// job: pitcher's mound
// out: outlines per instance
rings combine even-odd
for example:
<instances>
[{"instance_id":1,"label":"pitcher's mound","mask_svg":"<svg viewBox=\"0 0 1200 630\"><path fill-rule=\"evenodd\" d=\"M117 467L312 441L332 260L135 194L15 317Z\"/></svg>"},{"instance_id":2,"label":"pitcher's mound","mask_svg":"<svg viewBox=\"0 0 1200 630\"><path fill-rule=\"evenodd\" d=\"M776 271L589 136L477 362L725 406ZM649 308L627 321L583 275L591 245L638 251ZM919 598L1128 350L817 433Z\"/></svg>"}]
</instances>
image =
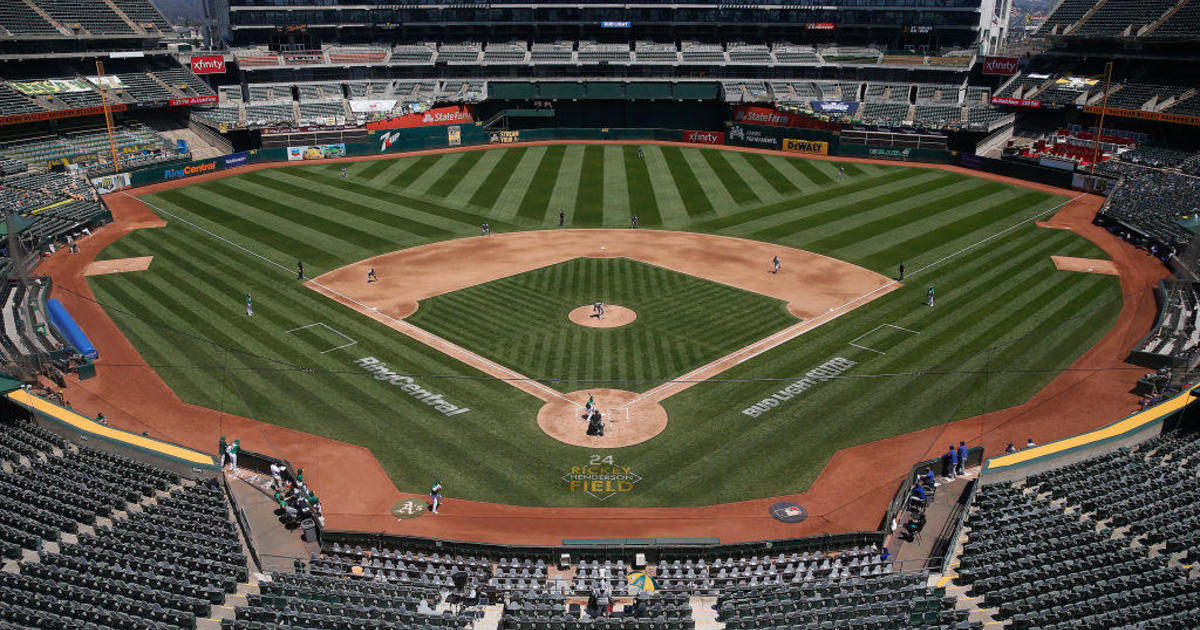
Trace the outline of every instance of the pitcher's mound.
<instances>
[{"instance_id":1,"label":"pitcher's mound","mask_svg":"<svg viewBox=\"0 0 1200 630\"><path fill-rule=\"evenodd\" d=\"M665 409L659 404L645 399L634 402L641 394L624 390L602 389L594 389L564 394L568 400L557 399L544 405L538 413L538 425L546 433L558 441L573 445L596 448L619 448L644 442L656 436L665 429L668 419ZM585 416L584 406L590 394L593 398L602 415L605 433L601 436L592 436L587 434L589 423Z\"/></svg>"},{"instance_id":2,"label":"pitcher's mound","mask_svg":"<svg viewBox=\"0 0 1200 630\"><path fill-rule=\"evenodd\" d=\"M609 328L622 326L633 322L637 316L636 311L620 306L606 304L603 319L595 317L592 305L579 306L569 312L568 317L574 323L584 326L598 328Z\"/></svg>"}]
</instances>

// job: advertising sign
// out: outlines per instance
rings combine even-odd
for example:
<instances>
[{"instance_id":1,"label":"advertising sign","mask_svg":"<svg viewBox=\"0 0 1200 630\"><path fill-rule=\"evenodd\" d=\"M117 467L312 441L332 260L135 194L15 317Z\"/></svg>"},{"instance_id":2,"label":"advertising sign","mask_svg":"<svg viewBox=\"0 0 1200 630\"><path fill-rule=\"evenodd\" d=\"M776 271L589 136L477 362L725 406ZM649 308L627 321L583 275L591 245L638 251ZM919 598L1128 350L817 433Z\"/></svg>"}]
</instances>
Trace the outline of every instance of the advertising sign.
<instances>
[{"instance_id":1,"label":"advertising sign","mask_svg":"<svg viewBox=\"0 0 1200 630\"><path fill-rule=\"evenodd\" d=\"M127 173L118 173L95 178L91 179L92 185L99 194L108 194L129 186L130 184L130 175Z\"/></svg>"},{"instance_id":2,"label":"advertising sign","mask_svg":"<svg viewBox=\"0 0 1200 630\"><path fill-rule=\"evenodd\" d=\"M732 119L734 123L747 123L759 125L813 128L820 128L831 124L808 117L781 111L768 107L741 105L734 108Z\"/></svg>"},{"instance_id":3,"label":"advertising sign","mask_svg":"<svg viewBox=\"0 0 1200 630\"><path fill-rule=\"evenodd\" d=\"M194 74L221 74L226 72L225 59L220 55L214 56L195 56L191 58L191 69Z\"/></svg>"},{"instance_id":4,"label":"advertising sign","mask_svg":"<svg viewBox=\"0 0 1200 630\"><path fill-rule=\"evenodd\" d=\"M224 156L223 163L224 168L231 168L244 165L248 163L249 152L239 152Z\"/></svg>"},{"instance_id":5,"label":"advertising sign","mask_svg":"<svg viewBox=\"0 0 1200 630\"><path fill-rule=\"evenodd\" d=\"M805 27L807 31L808 30L831 31L835 30L837 26L833 23L825 22L819 22L817 23L806 23Z\"/></svg>"},{"instance_id":6,"label":"advertising sign","mask_svg":"<svg viewBox=\"0 0 1200 630\"><path fill-rule=\"evenodd\" d=\"M873 158L900 160L907 160L911 154L911 148L881 148L873 147L868 150L868 155Z\"/></svg>"},{"instance_id":7,"label":"advertising sign","mask_svg":"<svg viewBox=\"0 0 1200 630\"><path fill-rule=\"evenodd\" d=\"M631 21L601 21L601 28L627 29L631 28Z\"/></svg>"},{"instance_id":8,"label":"advertising sign","mask_svg":"<svg viewBox=\"0 0 1200 630\"><path fill-rule=\"evenodd\" d=\"M461 127L457 125L447 126L447 142L448 146L461 146Z\"/></svg>"},{"instance_id":9,"label":"advertising sign","mask_svg":"<svg viewBox=\"0 0 1200 630\"><path fill-rule=\"evenodd\" d=\"M105 109L101 106L94 106L85 108L57 110L4 116L0 116L0 125L16 124L75 117L102 114ZM112 104L109 109L114 112L125 111L129 106L125 104Z\"/></svg>"},{"instance_id":10,"label":"advertising sign","mask_svg":"<svg viewBox=\"0 0 1200 630\"><path fill-rule=\"evenodd\" d=\"M1014 98L993 96L990 100L991 104L996 105L1005 105L1022 107L1039 108L1041 107L1041 101L1030 99L1018 99Z\"/></svg>"},{"instance_id":11,"label":"advertising sign","mask_svg":"<svg viewBox=\"0 0 1200 630\"><path fill-rule=\"evenodd\" d=\"M779 149L780 145L780 138L764 134L759 130L752 127L747 127L739 125L733 125L726 136L729 143L744 146L749 146L775 149Z\"/></svg>"},{"instance_id":12,"label":"advertising sign","mask_svg":"<svg viewBox=\"0 0 1200 630\"><path fill-rule=\"evenodd\" d=\"M1108 115L1172 123L1200 126L1200 116L1193 115L1175 114L1164 112L1156 112L1090 105L1083 107L1085 113L1098 114L1105 111Z\"/></svg>"},{"instance_id":13,"label":"advertising sign","mask_svg":"<svg viewBox=\"0 0 1200 630\"><path fill-rule=\"evenodd\" d=\"M724 132L708 131L684 130L683 133L683 138L685 142L716 145L724 144L725 140L725 136Z\"/></svg>"},{"instance_id":14,"label":"advertising sign","mask_svg":"<svg viewBox=\"0 0 1200 630\"><path fill-rule=\"evenodd\" d=\"M78 79L46 79L34 81L10 81L9 85L19 92L29 96L88 91L92 90L85 81Z\"/></svg>"},{"instance_id":15,"label":"advertising sign","mask_svg":"<svg viewBox=\"0 0 1200 630\"><path fill-rule=\"evenodd\" d=\"M839 114L849 116L853 116L857 111L859 103L852 101L811 101L810 106L814 112L829 114Z\"/></svg>"},{"instance_id":16,"label":"advertising sign","mask_svg":"<svg viewBox=\"0 0 1200 630\"><path fill-rule=\"evenodd\" d=\"M109 89L123 88L125 85L121 79L114 75L106 75L104 76L87 76L88 81L97 86Z\"/></svg>"},{"instance_id":17,"label":"advertising sign","mask_svg":"<svg viewBox=\"0 0 1200 630\"><path fill-rule=\"evenodd\" d=\"M502 144L515 143L519 141L519 131L501 131L492 133L489 137L489 141L492 143L500 143Z\"/></svg>"},{"instance_id":18,"label":"advertising sign","mask_svg":"<svg viewBox=\"0 0 1200 630\"><path fill-rule=\"evenodd\" d=\"M369 99L365 100L351 100L350 104L352 112L357 113L384 112L391 111L395 106L397 102L395 99Z\"/></svg>"},{"instance_id":19,"label":"advertising sign","mask_svg":"<svg viewBox=\"0 0 1200 630\"><path fill-rule=\"evenodd\" d=\"M338 143L334 144L311 145L301 146L289 146L287 155L289 161L315 160L329 158L345 157L346 153L346 147L345 143Z\"/></svg>"},{"instance_id":20,"label":"advertising sign","mask_svg":"<svg viewBox=\"0 0 1200 630\"><path fill-rule=\"evenodd\" d=\"M385 120L367 123L366 128L370 130L393 129L450 124L471 123L475 122L472 107L467 105L458 105L429 109L424 112L402 116Z\"/></svg>"},{"instance_id":21,"label":"advertising sign","mask_svg":"<svg viewBox=\"0 0 1200 630\"><path fill-rule=\"evenodd\" d=\"M828 143L819 141L815 141L790 138L784 138L782 141L782 149L787 152L826 155L828 151Z\"/></svg>"},{"instance_id":22,"label":"advertising sign","mask_svg":"<svg viewBox=\"0 0 1200 630\"><path fill-rule=\"evenodd\" d=\"M204 96L198 96L170 99L169 103L170 107L179 106L218 103L218 95L206 95Z\"/></svg>"},{"instance_id":23,"label":"advertising sign","mask_svg":"<svg viewBox=\"0 0 1200 630\"><path fill-rule=\"evenodd\" d=\"M164 180L178 179L209 172L214 172L218 170L218 165L216 159L199 162L194 162L178 168L164 169L163 176Z\"/></svg>"}]
</instances>

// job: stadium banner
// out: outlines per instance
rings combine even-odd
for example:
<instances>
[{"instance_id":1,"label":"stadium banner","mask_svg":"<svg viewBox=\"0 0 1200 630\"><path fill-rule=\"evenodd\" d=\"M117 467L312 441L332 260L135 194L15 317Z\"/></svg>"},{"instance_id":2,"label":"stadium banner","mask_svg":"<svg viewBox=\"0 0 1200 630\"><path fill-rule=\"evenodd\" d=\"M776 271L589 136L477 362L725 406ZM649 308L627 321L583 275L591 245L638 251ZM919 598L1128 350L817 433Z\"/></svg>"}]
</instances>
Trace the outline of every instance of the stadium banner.
<instances>
[{"instance_id":1,"label":"stadium banner","mask_svg":"<svg viewBox=\"0 0 1200 630\"><path fill-rule=\"evenodd\" d=\"M218 95L206 95L204 96L198 96L170 99L169 104L170 107L192 105L218 103Z\"/></svg>"},{"instance_id":2,"label":"stadium banner","mask_svg":"<svg viewBox=\"0 0 1200 630\"><path fill-rule=\"evenodd\" d=\"M868 151L868 156L873 158L906 161L908 161L912 153L912 148L892 148L870 147Z\"/></svg>"},{"instance_id":3,"label":"stadium banner","mask_svg":"<svg viewBox=\"0 0 1200 630\"><path fill-rule=\"evenodd\" d=\"M519 129L514 131L504 131L494 132L489 135L489 143L495 143L506 144L520 142L520 133Z\"/></svg>"},{"instance_id":4,"label":"stadium banner","mask_svg":"<svg viewBox=\"0 0 1200 630\"><path fill-rule=\"evenodd\" d=\"M1089 175L1081 173L1074 173L1072 179L1072 187L1103 196L1107 196L1115 184L1114 180L1105 177Z\"/></svg>"},{"instance_id":5,"label":"stadium banner","mask_svg":"<svg viewBox=\"0 0 1200 630\"><path fill-rule=\"evenodd\" d=\"M726 135L726 143L734 145L752 147L775 149L779 149L781 145L779 136L767 135L764 131L752 126L732 125Z\"/></svg>"},{"instance_id":6,"label":"stadium banner","mask_svg":"<svg viewBox=\"0 0 1200 630\"><path fill-rule=\"evenodd\" d=\"M0 116L0 125L19 124L24 123L103 114L104 110L102 106L84 108L57 110L4 116ZM109 106L112 112L124 111L128 109L128 104L114 104Z\"/></svg>"},{"instance_id":7,"label":"stadium banner","mask_svg":"<svg viewBox=\"0 0 1200 630\"><path fill-rule=\"evenodd\" d=\"M982 74L993 75L1015 75L1019 70L1019 58L1015 57L984 57Z\"/></svg>"},{"instance_id":8,"label":"stadium banner","mask_svg":"<svg viewBox=\"0 0 1200 630\"><path fill-rule=\"evenodd\" d=\"M1074 171L1076 167L1076 163L1071 160L1062 160L1043 156L1039 158L1038 163L1041 166L1049 168L1054 168L1066 171Z\"/></svg>"},{"instance_id":9,"label":"stadium banner","mask_svg":"<svg viewBox=\"0 0 1200 630\"><path fill-rule=\"evenodd\" d=\"M854 101L810 101L811 109L815 112L829 114L840 114L852 117L857 112L859 103Z\"/></svg>"},{"instance_id":10,"label":"stadium banner","mask_svg":"<svg viewBox=\"0 0 1200 630\"><path fill-rule=\"evenodd\" d=\"M816 22L812 23L805 23L805 30L832 31L836 29L836 24L827 22Z\"/></svg>"},{"instance_id":11,"label":"stadium banner","mask_svg":"<svg viewBox=\"0 0 1200 630\"><path fill-rule=\"evenodd\" d=\"M194 74L222 74L226 72L225 58L221 55L213 56L195 56L191 57L191 69Z\"/></svg>"},{"instance_id":12,"label":"stadium banner","mask_svg":"<svg viewBox=\"0 0 1200 630\"><path fill-rule=\"evenodd\" d=\"M1090 105L1083 107L1085 113L1097 114L1104 113L1113 116L1139 119L1196 126L1200 126L1200 116L1175 114L1164 112L1154 112Z\"/></svg>"},{"instance_id":13,"label":"stadium banner","mask_svg":"<svg viewBox=\"0 0 1200 630\"><path fill-rule=\"evenodd\" d=\"M828 143L819 141L815 141L790 138L782 138L782 150L786 152L824 155L828 155Z\"/></svg>"},{"instance_id":14,"label":"stadium banner","mask_svg":"<svg viewBox=\"0 0 1200 630\"><path fill-rule=\"evenodd\" d=\"M226 155L222 159L222 166L226 169L246 165L249 161L249 152L244 151Z\"/></svg>"},{"instance_id":15,"label":"stadium banner","mask_svg":"<svg viewBox=\"0 0 1200 630\"><path fill-rule=\"evenodd\" d=\"M111 193L130 186L131 180L129 173L118 173L99 177L92 178L91 182L97 193L101 195Z\"/></svg>"},{"instance_id":16,"label":"stadium banner","mask_svg":"<svg viewBox=\"0 0 1200 630\"><path fill-rule=\"evenodd\" d=\"M345 143L297 146L288 146L287 161L317 160L320 159L346 157L346 147Z\"/></svg>"},{"instance_id":17,"label":"stadium banner","mask_svg":"<svg viewBox=\"0 0 1200 630\"><path fill-rule=\"evenodd\" d=\"M393 110L398 100L374 99L366 99L364 100L350 100L351 111L355 113L387 112Z\"/></svg>"},{"instance_id":18,"label":"stadium banner","mask_svg":"<svg viewBox=\"0 0 1200 630\"><path fill-rule=\"evenodd\" d=\"M718 145L725 144L725 132L709 131L683 130L683 141L691 143L707 144Z\"/></svg>"},{"instance_id":19,"label":"stadium banner","mask_svg":"<svg viewBox=\"0 0 1200 630\"><path fill-rule=\"evenodd\" d=\"M1041 108L1042 104L1040 100L1026 99L1020 99L1005 97L993 96L990 100L991 104L996 105L1004 105L1034 108Z\"/></svg>"},{"instance_id":20,"label":"stadium banner","mask_svg":"<svg viewBox=\"0 0 1200 630\"><path fill-rule=\"evenodd\" d=\"M795 114L768 107L742 105L734 108L732 118L732 123L741 123L782 127L821 129L834 131L841 129L840 125L803 115Z\"/></svg>"},{"instance_id":21,"label":"stadium banner","mask_svg":"<svg viewBox=\"0 0 1200 630\"><path fill-rule=\"evenodd\" d=\"M105 75L103 76L87 76L86 79L91 83L96 86L108 89L118 89L123 88L126 86L119 77L114 75Z\"/></svg>"},{"instance_id":22,"label":"stadium banner","mask_svg":"<svg viewBox=\"0 0 1200 630\"><path fill-rule=\"evenodd\" d=\"M457 125L453 125L451 126L447 126L447 146L461 146L461 127Z\"/></svg>"},{"instance_id":23,"label":"stadium banner","mask_svg":"<svg viewBox=\"0 0 1200 630\"><path fill-rule=\"evenodd\" d=\"M610 29L627 29L631 28L631 21L601 21L601 28Z\"/></svg>"},{"instance_id":24,"label":"stadium banner","mask_svg":"<svg viewBox=\"0 0 1200 630\"><path fill-rule=\"evenodd\" d=\"M9 81L9 85L19 92L28 96L91 91L91 87L82 79L47 79L34 81Z\"/></svg>"},{"instance_id":25,"label":"stadium banner","mask_svg":"<svg viewBox=\"0 0 1200 630\"><path fill-rule=\"evenodd\" d=\"M466 105L458 105L443 107L433 108L421 113L411 114L380 121L366 123L366 129L371 130L378 130L395 129L452 124L467 124L475 122L473 107Z\"/></svg>"}]
</instances>

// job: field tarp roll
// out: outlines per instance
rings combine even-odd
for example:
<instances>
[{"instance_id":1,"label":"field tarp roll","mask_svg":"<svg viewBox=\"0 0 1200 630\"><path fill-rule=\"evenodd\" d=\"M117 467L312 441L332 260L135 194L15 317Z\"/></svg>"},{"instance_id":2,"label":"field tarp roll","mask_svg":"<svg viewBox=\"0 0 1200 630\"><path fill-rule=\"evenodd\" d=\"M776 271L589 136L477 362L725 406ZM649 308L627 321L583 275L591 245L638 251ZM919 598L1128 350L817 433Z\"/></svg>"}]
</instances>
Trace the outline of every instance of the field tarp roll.
<instances>
[{"instance_id":1,"label":"field tarp roll","mask_svg":"<svg viewBox=\"0 0 1200 630\"><path fill-rule=\"evenodd\" d=\"M98 354L93 344L59 300L52 298L47 301L47 310L51 322L73 347L85 357L91 360L98 358Z\"/></svg>"}]
</instances>

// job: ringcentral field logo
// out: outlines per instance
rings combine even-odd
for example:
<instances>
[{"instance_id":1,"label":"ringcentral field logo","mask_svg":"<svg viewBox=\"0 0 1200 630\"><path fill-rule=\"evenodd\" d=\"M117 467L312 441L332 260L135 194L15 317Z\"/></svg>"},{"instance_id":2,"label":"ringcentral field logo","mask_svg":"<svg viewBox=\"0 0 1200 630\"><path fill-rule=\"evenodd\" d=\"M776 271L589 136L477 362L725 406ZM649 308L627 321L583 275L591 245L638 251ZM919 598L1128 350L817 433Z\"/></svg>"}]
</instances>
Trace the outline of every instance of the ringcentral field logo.
<instances>
[{"instance_id":1,"label":"ringcentral field logo","mask_svg":"<svg viewBox=\"0 0 1200 630\"><path fill-rule=\"evenodd\" d=\"M569 493L582 492L600 501L604 501L619 493L627 493L633 491L634 485L643 479L628 467L616 465L612 456L592 455L587 466L573 466L570 472L561 478L568 483Z\"/></svg>"},{"instance_id":2,"label":"ringcentral field logo","mask_svg":"<svg viewBox=\"0 0 1200 630\"><path fill-rule=\"evenodd\" d=\"M399 388L407 394L430 406L447 417L469 412L469 408L457 406L444 400L443 395L426 390L414 382L412 377L401 375L389 369L385 363L374 357L364 357L354 362L358 365L373 373L376 380L384 381Z\"/></svg>"}]
</instances>

